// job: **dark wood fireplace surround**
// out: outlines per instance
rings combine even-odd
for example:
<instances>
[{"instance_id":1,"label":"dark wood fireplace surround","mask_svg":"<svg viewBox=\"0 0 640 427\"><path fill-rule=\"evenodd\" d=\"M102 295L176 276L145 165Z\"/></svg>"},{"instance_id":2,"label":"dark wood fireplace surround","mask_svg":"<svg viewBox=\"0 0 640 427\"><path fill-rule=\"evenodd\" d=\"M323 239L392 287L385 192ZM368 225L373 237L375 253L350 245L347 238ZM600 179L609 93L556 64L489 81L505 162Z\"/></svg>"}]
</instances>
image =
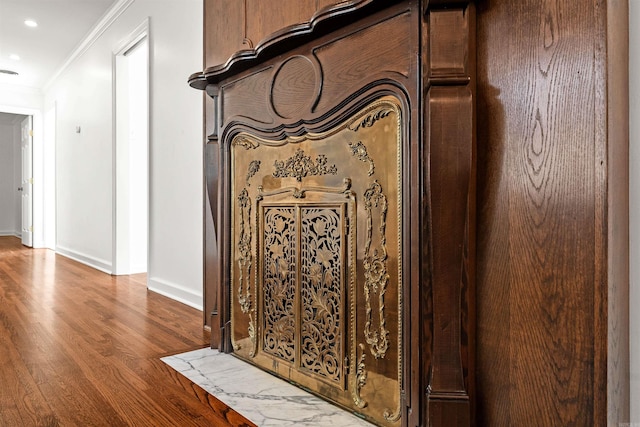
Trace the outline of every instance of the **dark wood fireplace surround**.
<instances>
[{"instance_id":1,"label":"dark wood fireplace surround","mask_svg":"<svg viewBox=\"0 0 640 427\"><path fill-rule=\"evenodd\" d=\"M309 22L281 29L252 48L236 52L228 61L190 76L190 86L206 91L215 104L207 119L213 123L208 143L216 148L220 166L208 189L217 232L219 285L212 323L212 346L255 363L245 344L261 340L265 320L254 322L264 295L265 266L258 266L269 249L258 237L266 223L257 220L247 228L256 235L243 259L240 215L267 215L264 194L274 194L272 206L292 206L297 209L338 200L338 183L347 178L355 180L352 188L343 189L359 225L343 234L355 242L344 250L343 285L339 303L343 308L345 366L344 401L329 395L329 399L352 410L348 402L356 389L373 400L375 392L355 374L361 357L357 344L364 341L362 327L367 314L353 299L370 291L366 258L372 238L366 239L367 217L370 231L382 230L382 242L394 247L384 265L391 292L373 303L373 311L387 309L389 317L387 332L392 351L363 359L373 378L383 378L395 384L396 416L365 404L361 416L381 425L469 426L474 416L474 375L475 95L475 18L473 1L426 1L352 0L321 8ZM392 183L397 192L386 188L393 224L372 220L365 207L365 187L377 183ZM253 305L243 312L238 301L238 280L255 287ZM379 136L384 126L397 126L397 150L380 151L378 145L395 143ZM315 173L282 172L286 159L295 170L294 157L310 164ZM361 138L358 151L340 151L349 138ZM239 202L243 194L253 198L253 211L244 211ZM395 108L395 117L376 107L381 101ZM377 158L373 155L398 156L397 162ZM290 147L286 155L278 157L277 147ZM356 121L372 130L362 135ZM346 132L344 139L334 135L334 128ZM320 378L317 393L322 394L324 380ZM275 369L270 369L280 376L292 378ZM376 319L374 325L385 329Z\"/></svg>"}]
</instances>

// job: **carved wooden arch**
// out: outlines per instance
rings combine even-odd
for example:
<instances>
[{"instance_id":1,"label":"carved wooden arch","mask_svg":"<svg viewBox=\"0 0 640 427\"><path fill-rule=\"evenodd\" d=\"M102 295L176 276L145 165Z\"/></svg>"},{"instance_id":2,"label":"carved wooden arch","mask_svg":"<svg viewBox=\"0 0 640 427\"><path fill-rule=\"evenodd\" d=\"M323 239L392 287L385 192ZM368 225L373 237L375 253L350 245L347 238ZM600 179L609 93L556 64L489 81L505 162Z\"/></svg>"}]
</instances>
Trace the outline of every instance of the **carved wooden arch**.
<instances>
[{"instance_id":1,"label":"carved wooden arch","mask_svg":"<svg viewBox=\"0 0 640 427\"><path fill-rule=\"evenodd\" d=\"M229 327L231 244L230 142L241 132L248 132L257 137L278 140L325 132L381 96L390 95L398 100L403 117L402 128L403 236L403 264L405 312L402 321L405 333L402 348L402 408L400 418L401 425L470 425L472 417L473 370L474 202L474 124L473 5L468 2L384 1L365 0L347 2L323 10L306 23L282 30L251 49L239 52L223 64L192 75L189 81L191 86L205 90L216 102L215 132L208 139L220 147L219 201L212 200L212 212L218 212L217 229L226 231L219 234L220 293L222 304L218 313L222 334L219 349L233 352ZM299 73L316 76L299 84L294 91L284 95L293 97L293 107L274 101L274 86L287 88L287 82ZM357 52L343 53L334 47L338 40L341 46L357 45L364 55L354 60ZM330 73L350 60L356 65L339 69L346 77L333 78ZM388 55L383 62L368 64L363 57L376 59L381 49ZM349 81L349 73L368 66L364 76ZM381 33L387 36L381 44L377 38ZM324 58L317 56L317 50L327 54ZM294 113L299 109L307 111L299 116Z\"/></svg>"},{"instance_id":2,"label":"carved wooden arch","mask_svg":"<svg viewBox=\"0 0 640 427\"><path fill-rule=\"evenodd\" d=\"M218 138L222 147L239 132L248 131L254 133L258 136L282 141L288 137L295 137L303 135L324 132L332 128L346 116L351 116L376 99L387 96L395 97L404 115L409 116L411 112L408 92L404 86L395 81L385 79L376 81L357 91L335 107L308 118L301 119L293 123L279 122L270 127L261 126L248 118L235 118L229 121ZM403 127L403 135L407 137L410 130L408 125Z\"/></svg>"}]
</instances>

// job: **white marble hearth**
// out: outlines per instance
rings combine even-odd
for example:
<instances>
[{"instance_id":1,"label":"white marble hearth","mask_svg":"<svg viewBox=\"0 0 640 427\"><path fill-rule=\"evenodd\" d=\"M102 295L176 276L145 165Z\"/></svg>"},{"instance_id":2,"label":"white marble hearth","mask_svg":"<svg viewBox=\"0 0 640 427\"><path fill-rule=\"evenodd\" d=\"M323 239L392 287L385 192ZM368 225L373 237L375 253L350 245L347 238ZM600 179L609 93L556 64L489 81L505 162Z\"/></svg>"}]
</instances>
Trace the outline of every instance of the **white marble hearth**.
<instances>
[{"instance_id":1,"label":"white marble hearth","mask_svg":"<svg viewBox=\"0 0 640 427\"><path fill-rule=\"evenodd\" d=\"M249 420L261 427L284 427L288 426L305 427L320 427L324 426L337 427L373 426L372 424L272 375L265 372L230 355L221 353L216 350L207 348L163 358L164 362Z\"/></svg>"}]
</instances>

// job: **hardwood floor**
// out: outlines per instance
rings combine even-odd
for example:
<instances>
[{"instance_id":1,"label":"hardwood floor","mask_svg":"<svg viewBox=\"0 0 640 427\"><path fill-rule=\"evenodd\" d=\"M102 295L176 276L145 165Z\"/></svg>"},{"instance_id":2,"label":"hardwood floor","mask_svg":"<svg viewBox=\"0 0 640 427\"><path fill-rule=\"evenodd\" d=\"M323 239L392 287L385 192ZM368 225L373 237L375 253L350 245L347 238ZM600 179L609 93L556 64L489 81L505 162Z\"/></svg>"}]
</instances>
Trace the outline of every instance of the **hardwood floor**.
<instances>
[{"instance_id":1,"label":"hardwood floor","mask_svg":"<svg viewBox=\"0 0 640 427\"><path fill-rule=\"evenodd\" d=\"M159 358L208 346L209 338L202 326L202 312L147 290L144 275L113 277L56 254L50 250L24 248L16 237L0 237L0 426L236 426L251 425L239 415L163 363Z\"/></svg>"}]
</instances>

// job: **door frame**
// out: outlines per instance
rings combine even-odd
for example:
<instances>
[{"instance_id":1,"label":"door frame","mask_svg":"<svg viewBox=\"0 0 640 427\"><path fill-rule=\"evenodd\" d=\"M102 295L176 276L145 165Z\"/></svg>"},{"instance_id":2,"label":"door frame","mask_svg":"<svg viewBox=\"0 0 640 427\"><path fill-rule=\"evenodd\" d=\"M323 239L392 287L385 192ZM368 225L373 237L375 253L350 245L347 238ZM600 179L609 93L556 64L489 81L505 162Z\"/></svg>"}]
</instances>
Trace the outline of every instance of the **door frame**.
<instances>
[{"instance_id":1,"label":"door frame","mask_svg":"<svg viewBox=\"0 0 640 427\"><path fill-rule=\"evenodd\" d=\"M33 142L32 156L33 178L32 208L33 216L33 248L43 248L48 246L51 242L45 242L44 225L44 220L46 215L55 215L55 206L47 206L45 202L43 182L44 182L44 166L45 162L49 163L52 159L46 159L44 153L44 136L43 115L42 110L34 108L24 107L20 107L9 105L0 105L0 112L19 115L32 116ZM51 191L55 191L55 186Z\"/></svg>"},{"instance_id":2,"label":"door frame","mask_svg":"<svg viewBox=\"0 0 640 427\"><path fill-rule=\"evenodd\" d=\"M147 84L148 88L146 101L148 114L147 127L147 272L149 268L150 253L150 241L151 217L149 208L151 203L151 143L151 109L151 49L150 18L148 17L120 42L112 51L112 82L113 128L112 161L113 180L112 185L112 204L113 208L112 217L112 275L123 275L130 274L129 249L128 240L129 236L128 223L124 226L118 219L120 215L119 191L120 185L118 177L118 148L120 144L118 120L118 104L117 93L119 88L117 74L118 69L117 64L122 57L139 43L145 39L147 40Z\"/></svg>"}]
</instances>

